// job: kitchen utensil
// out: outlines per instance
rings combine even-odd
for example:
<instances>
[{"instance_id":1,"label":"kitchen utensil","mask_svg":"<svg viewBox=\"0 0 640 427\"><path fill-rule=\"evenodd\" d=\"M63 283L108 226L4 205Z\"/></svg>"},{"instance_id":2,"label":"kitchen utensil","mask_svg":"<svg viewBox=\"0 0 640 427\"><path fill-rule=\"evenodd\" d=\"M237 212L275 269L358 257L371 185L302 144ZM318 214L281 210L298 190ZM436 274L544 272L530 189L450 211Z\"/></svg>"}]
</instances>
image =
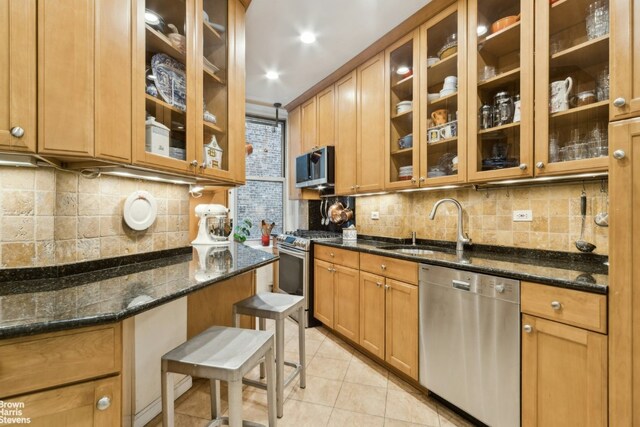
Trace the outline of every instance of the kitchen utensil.
<instances>
[{"instance_id":1,"label":"kitchen utensil","mask_svg":"<svg viewBox=\"0 0 640 427\"><path fill-rule=\"evenodd\" d=\"M487 129L493 127L493 107L488 104L484 104L480 109L480 116L479 120L481 129Z\"/></svg>"},{"instance_id":2,"label":"kitchen utensil","mask_svg":"<svg viewBox=\"0 0 640 427\"><path fill-rule=\"evenodd\" d=\"M441 98L454 94L456 91L456 89L442 89L439 93L439 97Z\"/></svg>"},{"instance_id":3,"label":"kitchen utensil","mask_svg":"<svg viewBox=\"0 0 640 427\"><path fill-rule=\"evenodd\" d=\"M438 57L434 57L432 56L427 58L427 66L430 67L434 65L435 64L440 61L440 58Z\"/></svg>"},{"instance_id":4,"label":"kitchen utensil","mask_svg":"<svg viewBox=\"0 0 640 427\"><path fill-rule=\"evenodd\" d=\"M446 44L438 53L438 56L441 60L451 56L457 53L458 48L457 46L457 42L454 42L450 44Z\"/></svg>"},{"instance_id":5,"label":"kitchen utensil","mask_svg":"<svg viewBox=\"0 0 640 427\"><path fill-rule=\"evenodd\" d=\"M512 122L516 123L521 121L521 103L520 94L516 94L513 99L513 109L514 109Z\"/></svg>"},{"instance_id":6,"label":"kitchen utensil","mask_svg":"<svg viewBox=\"0 0 640 427\"><path fill-rule=\"evenodd\" d=\"M327 213L329 218L331 222L338 225L342 224L341 216L342 212L344 209L344 207L341 202L336 202L330 206Z\"/></svg>"},{"instance_id":7,"label":"kitchen utensil","mask_svg":"<svg viewBox=\"0 0 640 427\"><path fill-rule=\"evenodd\" d=\"M399 102L396 106L396 114L401 114L412 110L412 101L406 100L408 101L403 101Z\"/></svg>"},{"instance_id":8,"label":"kitchen utensil","mask_svg":"<svg viewBox=\"0 0 640 427\"><path fill-rule=\"evenodd\" d=\"M565 111L569 109L569 96L573 87L573 80L570 76L565 79L553 82L550 85L550 112L552 113L561 111Z\"/></svg>"},{"instance_id":9,"label":"kitchen utensil","mask_svg":"<svg viewBox=\"0 0 640 427\"><path fill-rule=\"evenodd\" d=\"M479 80L482 81L490 79L496 76L496 68L495 66L485 65L482 72L480 73Z\"/></svg>"},{"instance_id":10,"label":"kitchen utensil","mask_svg":"<svg viewBox=\"0 0 640 427\"><path fill-rule=\"evenodd\" d=\"M597 226L604 227L608 227L608 197L607 193L605 189L604 183L602 183L601 190L601 203L602 211L595 215L594 221Z\"/></svg>"},{"instance_id":11,"label":"kitchen utensil","mask_svg":"<svg viewBox=\"0 0 640 427\"><path fill-rule=\"evenodd\" d=\"M514 108L513 100L507 91L499 91L494 97L494 121L493 126L499 126L504 125L512 122L513 118Z\"/></svg>"},{"instance_id":12,"label":"kitchen utensil","mask_svg":"<svg viewBox=\"0 0 640 427\"><path fill-rule=\"evenodd\" d=\"M602 71L598 73L596 83L596 97L598 101L603 101L609 99L609 68L607 64Z\"/></svg>"},{"instance_id":13,"label":"kitchen utensil","mask_svg":"<svg viewBox=\"0 0 640 427\"><path fill-rule=\"evenodd\" d=\"M458 89L457 88L457 83L458 81L456 76L446 76L444 80L443 89L454 90Z\"/></svg>"},{"instance_id":14,"label":"kitchen utensil","mask_svg":"<svg viewBox=\"0 0 640 427\"><path fill-rule=\"evenodd\" d=\"M440 94L441 93L428 93L427 96L427 100L429 103L433 102L441 97Z\"/></svg>"},{"instance_id":15,"label":"kitchen utensil","mask_svg":"<svg viewBox=\"0 0 640 427\"><path fill-rule=\"evenodd\" d=\"M413 147L413 136L412 134L408 134L398 140L398 145L400 149L404 149Z\"/></svg>"},{"instance_id":16,"label":"kitchen utensil","mask_svg":"<svg viewBox=\"0 0 640 427\"><path fill-rule=\"evenodd\" d=\"M581 202L581 218L582 216L581 225L581 231L579 239L575 243L576 247L579 251L589 253L596 249L596 246L584 240L584 231L586 218L587 202L587 197L585 191L582 190L580 204Z\"/></svg>"},{"instance_id":17,"label":"kitchen utensil","mask_svg":"<svg viewBox=\"0 0 640 427\"><path fill-rule=\"evenodd\" d=\"M321 217L321 225L324 225L325 217L323 208L325 203L326 199L322 199L319 206Z\"/></svg>"},{"instance_id":18,"label":"kitchen utensil","mask_svg":"<svg viewBox=\"0 0 640 427\"><path fill-rule=\"evenodd\" d=\"M601 37L609 33L609 11L608 2L605 0L597 0L588 5L586 13L587 15L585 20L586 26L587 36L589 40Z\"/></svg>"},{"instance_id":19,"label":"kitchen utensil","mask_svg":"<svg viewBox=\"0 0 640 427\"><path fill-rule=\"evenodd\" d=\"M588 105L596 102L596 96L594 91L584 91L577 94L572 100L572 106L578 107Z\"/></svg>"},{"instance_id":20,"label":"kitchen utensil","mask_svg":"<svg viewBox=\"0 0 640 427\"><path fill-rule=\"evenodd\" d=\"M495 33L504 29L514 24L520 20L520 14L514 15L504 17L494 22L491 26L491 33Z\"/></svg>"},{"instance_id":21,"label":"kitchen utensil","mask_svg":"<svg viewBox=\"0 0 640 427\"><path fill-rule=\"evenodd\" d=\"M343 223L347 222L353 218L353 212L351 209L347 208L346 208L340 213L342 223Z\"/></svg>"},{"instance_id":22,"label":"kitchen utensil","mask_svg":"<svg viewBox=\"0 0 640 427\"><path fill-rule=\"evenodd\" d=\"M448 114L448 110L446 109L438 109L440 110L436 110L431 113L431 117L435 125L441 125L447 122Z\"/></svg>"},{"instance_id":23,"label":"kitchen utensil","mask_svg":"<svg viewBox=\"0 0 640 427\"><path fill-rule=\"evenodd\" d=\"M140 231L148 229L153 223L157 216L157 203L155 197L149 192L140 190L132 193L126 200L124 204L124 212L123 217L126 224L133 230Z\"/></svg>"}]
</instances>

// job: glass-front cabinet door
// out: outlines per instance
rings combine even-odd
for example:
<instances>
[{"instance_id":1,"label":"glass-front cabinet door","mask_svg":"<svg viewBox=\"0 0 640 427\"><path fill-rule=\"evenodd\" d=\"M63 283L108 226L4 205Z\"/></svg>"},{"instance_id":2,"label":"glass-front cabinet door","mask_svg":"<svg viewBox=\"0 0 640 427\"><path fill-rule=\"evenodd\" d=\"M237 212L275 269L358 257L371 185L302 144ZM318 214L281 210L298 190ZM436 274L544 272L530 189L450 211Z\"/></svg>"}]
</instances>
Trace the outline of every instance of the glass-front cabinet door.
<instances>
[{"instance_id":1,"label":"glass-front cabinet door","mask_svg":"<svg viewBox=\"0 0 640 427\"><path fill-rule=\"evenodd\" d=\"M386 170L385 188L390 189L418 186L419 167L418 144L414 145L414 135L418 136L419 98L419 77L418 73L419 43L419 31L416 30L399 40L386 50L385 55L386 72L387 116L386 130L387 139L385 151L385 156L387 165Z\"/></svg>"},{"instance_id":2,"label":"glass-front cabinet door","mask_svg":"<svg viewBox=\"0 0 640 427\"><path fill-rule=\"evenodd\" d=\"M421 186L431 186L464 181L466 177L466 137L467 115L466 96L467 92L466 69L466 6L464 1L460 1L440 13L421 27L421 87L420 94L422 107L420 114L420 176L419 181Z\"/></svg>"},{"instance_id":3,"label":"glass-front cabinet door","mask_svg":"<svg viewBox=\"0 0 640 427\"><path fill-rule=\"evenodd\" d=\"M227 179L231 179L230 171L229 128L228 82L229 78L229 45L228 0L196 0L196 33L201 35L197 38L196 52L200 54L196 60L201 78L198 78L198 89L196 93L202 94L201 99L197 99L198 104L195 108L197 112L196 146L199 169L203 175Z\"/></svg>"},{"instance_id":4,"label":"glass-front cabinet door","mask_svg":"<svg viewBox=\"0 0 640 427\"><path fill-rule=\"evenodd\" d=\"M533 62L534 36L534 2L530 0L469 0L468 34L469 38L469 113L476 116L468 124L469 145L468 161L469 181L480 181L509 178L528 177L533 175L533 152L534 66Z\"/></svg>"},{"instance_id":5,"label":"glass-front cabinet door","mask_svg":"<svg viewBox=\"0 0 640 427\"><path fill-rule=\"evenodd\" d=\"M138 2L136 18L138 24L136 52L137 56L136 64L139 71L135 77L135 86L138 90L139 95L134 97L136 106L134 112L141 120L134 120L136 130L133 149L134 163L183 172L195 173L197 164L193 147L195 112L193 101L195 94L194 58L191 54L194 50L193 24L194 0L175 1L171 0L147 0Z\"/></svg>"},{"instance_id":6,"label":"glass-front cabinet door","mask_svg":"<svg viewBox=\"0 0 640 427\"><path fill-rule=\"evenodd\" d=\"M609 25L609 5L607 0L558 0L536 2L536 119L535 175L549 175L585 171L606 170L608 161L609 77L609 54L610 48Z\"/></svg>"}]
</instances>

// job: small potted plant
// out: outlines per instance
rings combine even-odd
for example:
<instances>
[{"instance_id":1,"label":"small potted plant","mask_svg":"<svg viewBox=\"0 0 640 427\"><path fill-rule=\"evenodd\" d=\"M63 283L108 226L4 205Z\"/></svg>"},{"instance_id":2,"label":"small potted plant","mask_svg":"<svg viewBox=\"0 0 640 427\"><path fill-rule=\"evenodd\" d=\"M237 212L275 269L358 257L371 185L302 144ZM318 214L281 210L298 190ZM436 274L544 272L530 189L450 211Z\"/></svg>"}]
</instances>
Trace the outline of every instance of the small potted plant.
<instances>
[{"instance_id":1,"label":"small potted plant","mask_svg":"<svg viewBox=\"0 0 640 427\"><path fill-rule=\"evenodd\" d=\"M244 243L250 235L251 230L252 226L252 222L248 219L244 219L241 224L235 227L234 234L233 236L235 241L240 243Z\"/></svg>"}]
</instances>

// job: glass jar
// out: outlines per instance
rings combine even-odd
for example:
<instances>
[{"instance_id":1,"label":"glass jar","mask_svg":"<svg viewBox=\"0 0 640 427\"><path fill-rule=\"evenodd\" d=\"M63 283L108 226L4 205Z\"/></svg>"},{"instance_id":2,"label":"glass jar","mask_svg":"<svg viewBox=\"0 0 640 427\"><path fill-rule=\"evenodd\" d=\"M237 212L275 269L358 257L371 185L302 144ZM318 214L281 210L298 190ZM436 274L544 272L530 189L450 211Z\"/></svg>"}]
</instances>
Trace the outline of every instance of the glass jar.
<instances>
[{"instance_id":1,"label":"glass jar","mask_svg":"<svg viewBox=\"0 0 640 427\"><path fill-rule=\"evenodd\" d=\"M511 123L513 118L514 108L513 100L507 91L502 91L497 93L494 97L494 126L499 126Z\"/></svg>"}]
</instances>

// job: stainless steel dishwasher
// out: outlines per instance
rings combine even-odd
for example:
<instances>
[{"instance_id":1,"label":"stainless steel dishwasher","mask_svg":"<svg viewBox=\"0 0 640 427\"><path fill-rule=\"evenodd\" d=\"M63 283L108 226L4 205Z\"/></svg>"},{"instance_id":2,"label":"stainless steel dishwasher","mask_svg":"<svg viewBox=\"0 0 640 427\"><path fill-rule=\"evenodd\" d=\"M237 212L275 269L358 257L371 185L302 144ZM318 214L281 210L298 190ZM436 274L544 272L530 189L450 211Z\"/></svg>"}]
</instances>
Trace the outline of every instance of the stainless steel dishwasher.
<instances>
[{"instance_id":1,"label":"stainless steel dishwasher","mask_svg":"<svg viewBox=\"0 0 640 427\"><path fill-rule=\"evenodd\" d=\"M520 281L428 265L421 265L419 280L420 349L419 374L420 383L434 393L486 424L495 427L512 427L520 425Z\"/></svg>"}]
</instances>

